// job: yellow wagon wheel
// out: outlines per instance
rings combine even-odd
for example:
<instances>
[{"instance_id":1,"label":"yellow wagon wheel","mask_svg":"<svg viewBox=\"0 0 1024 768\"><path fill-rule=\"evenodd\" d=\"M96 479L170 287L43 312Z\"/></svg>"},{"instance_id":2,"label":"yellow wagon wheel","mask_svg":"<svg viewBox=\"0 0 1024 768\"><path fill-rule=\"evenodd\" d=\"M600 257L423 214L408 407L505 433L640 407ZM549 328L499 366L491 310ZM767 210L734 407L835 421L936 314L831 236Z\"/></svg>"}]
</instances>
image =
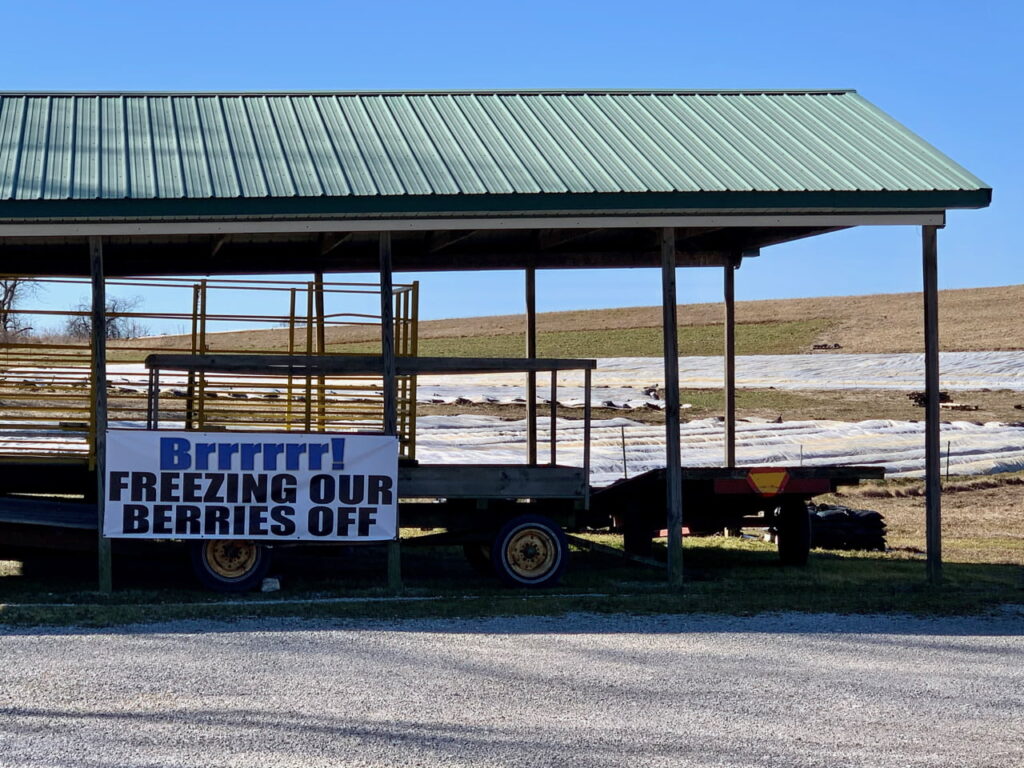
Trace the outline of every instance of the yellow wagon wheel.
<instances>
[{"instance_id":1,"label":"yellow wagon wheel","mask_svg":"<svg viewBox=\"0 0 1024 768\"><path fill-rule=\"evenodd\" d=\"M554 585L560 580L568 561L568 542L564 532L558 524L546 517L539 515L524 515L507 522L499 531L492 546L491 561L498 577L512 586L538 587Z\"/></svg>"},{"instance_id":2,"label":"yellow wagon wheel","mask_svg":"<svg viewBox=\"0 0 1024 768\"><path fill-rule=\"evenodd\" d=\"M194 571L202 584L211 589L224 592L244 592L259 587L270 566L271 556L270 548L258 542L249 540L217 540L190 541L191 558Z\"/></svg>"}]
</instances>

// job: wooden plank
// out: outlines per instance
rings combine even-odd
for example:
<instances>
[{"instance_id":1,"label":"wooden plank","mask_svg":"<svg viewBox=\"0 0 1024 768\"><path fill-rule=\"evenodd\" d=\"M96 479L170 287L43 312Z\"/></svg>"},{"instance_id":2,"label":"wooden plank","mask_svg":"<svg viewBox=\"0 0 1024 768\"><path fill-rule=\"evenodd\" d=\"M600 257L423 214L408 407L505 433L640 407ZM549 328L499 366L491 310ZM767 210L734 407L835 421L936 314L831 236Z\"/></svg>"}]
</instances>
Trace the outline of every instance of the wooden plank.
<instances>
[{"instance_id":1,"label":"wooden plank","mask_svg":"<svg viewBox=\"0 0 1024 768\"><path fill-rule=\"evenodd\" d=\"M854 481L872 479L883 479L885 471L883 466L820 466L814 467L803 466L799 467L786 467L791 477L802 478L820 478L838 481Z\"/></svg>"},{"instance_id":2,"label":"wooden plank","mask_svg":"<svg viewBox=\"0 0 1024 768\"><path fill-rule=\"evenodd\" d=\"M513 465L453 465L422 465L399 467L398 491L401 498L474 498L487 499L538 498L583 499L587 491L583 469L576 467L564 467Z\"/></svg>"},{"instance_id":3,"label":"wooden plank","mask_svg":"<svg viewBox=\"0 0 1024 768\"><path fill-rule=\"evenodd\" d=\"M347 375L381 375L384 371L384 357L372 355L341 355L333 356L227 354L209 355L153 354L146 357L145 366L150 369L281 375L312 373ZM396 375L509 373L537 371L593 370L597 365L596 360L580 359L538 358L531 360L520 358L492 358L405 357L396 359Z\"/></svg>"},{"instance_id":4,"label":"wooden plank","mask_svg":"<svg viewBox=\"0 0 1024 768\"><path fill-rule=\"evenodd\" d=\"M938 293L937 282L937 226L923 226L922 231L925 354L926 423L925 430L926 550L926 569L929 582L938 583L942 578L941 537L941 455L940 432Z\"/></svg>"},{"instance_id":5,"label":"wooden plank","mask_svg":"<svg viewBox=\"0 0 1024 768\"><path fill-rule=\"evenodd\" d=\"M112 593L112 563L110 541L103 536L105 507L106 436L107 420L106 343L106 309L102 238L92 235L89 239L90 267L92 286L92 309L91 320L92 342L92 393L94 439L93 446L95 459L98 525L97 547L98 569L98 589L102 594Z\"/></svg>"},{"instance_id":6,"label":"wooden plank","mask_svg":"<svg viewBox=\"0 0 1024 768\"><path fill-rule=\"evenodd\" d=\"M634 554L605 545L575 535L567 535L567 539L570 543L583 549L655 568L659 570L665 568L665 562L652 558Z\"/></svg>"},{"instance_id":7,"label":"wooden plank","mask_svg":"<svg viewBox=\"0 0 1024 768\"><path fill-rule=\"evenodd\" d=\"M7 498L0 499L0 522L76 529L98 531L98 508L95 504L27 498Z\"/></svg>"},{"instance_id":8,"label":"wooden plank","mask_svg":"<svg viewBox=\"0 0 1024 768\"><path fill-rule=\"evenodd\" d=\"M668 532L668 581L672 587L681 587L683 582L682 521L682 500L680 426L680 404L678 370L677 308L676 299L676 254L674 229L666 227L661 232L663 333L665 385L666 473L666 516Z\"/></svg>"},{"instance_id":9,"label":"wooden plank","mask_svg":"<svg viewBox=\"0 0 1024 768\"><path fill-rule=\"evenodd\" d=\"M86 495L90 498L96 493L96 482L92 472L89 458L83 456L67 457L28 457L6 456L0 458L0 487L6 493L30 493Z\"/></svg>"}]
</instances>

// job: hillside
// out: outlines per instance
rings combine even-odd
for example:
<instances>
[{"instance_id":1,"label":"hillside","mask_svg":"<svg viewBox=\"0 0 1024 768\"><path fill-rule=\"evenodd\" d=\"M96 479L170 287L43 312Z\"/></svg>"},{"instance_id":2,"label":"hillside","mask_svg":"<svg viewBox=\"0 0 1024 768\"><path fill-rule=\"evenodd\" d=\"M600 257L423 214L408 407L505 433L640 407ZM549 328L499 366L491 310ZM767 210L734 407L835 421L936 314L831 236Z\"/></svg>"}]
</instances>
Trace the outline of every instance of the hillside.
<instances>
[{"instance_id":1,"label":"hillside","mask_svg":"<svg viewBox=\"0 0 1024 768\"><path fill-rule=\"evenodd\" d=\"M923 351L921 294L915 293L737 302L738 354L791 354L811 351L815 344L839 344L843 352L874 353ZM660 356L660 307L621 308L538 314L539 354L549 356ZM940 291L940 325L942 350L949 351L1024 349L1024 285ZM496 316L425 321L420 323L420 355L517 356L522 354L523 315ZM679 305L680 354L720 354L723 305L719 303ZM211 335L215 350L280 350L286 348L287 336L284 328ZM375 332L371 327L329 328L328 345L334 351L374 351ZM184 342L177 336L153 340L166 348L180 348Z\"/></svg>"}]
</instances>

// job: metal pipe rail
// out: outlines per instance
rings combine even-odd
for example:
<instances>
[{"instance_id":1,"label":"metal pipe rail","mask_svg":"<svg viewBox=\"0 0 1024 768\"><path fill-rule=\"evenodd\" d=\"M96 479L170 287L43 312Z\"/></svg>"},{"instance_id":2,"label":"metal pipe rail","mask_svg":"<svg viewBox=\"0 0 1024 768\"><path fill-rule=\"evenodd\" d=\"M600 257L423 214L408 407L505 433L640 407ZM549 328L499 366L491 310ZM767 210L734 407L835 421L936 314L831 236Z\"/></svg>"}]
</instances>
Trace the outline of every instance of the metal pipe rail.
<instances>
[{"instance_id":1,"label":"metal pipe rail","mask_svg":"<svg viewBox=\"0 0 1024 768\"><path fill-rule=\"evenodd\" d=\"M159 413L160 372L164 370L244 375L319 376L384 376L384 357L380 355L333 355L233 354L215 355L151 354L144 361L149 373L147 405L147 429L158 429ZM550 465L556 465L557 373L563 371L584 370L584 473L589 479L590 457L592 371L598 366L594 359L517 358L395 357L396 376L414 376L428 374L450 374L527 373L551 372L550 421Z\"/></svg>"}]
</instances>

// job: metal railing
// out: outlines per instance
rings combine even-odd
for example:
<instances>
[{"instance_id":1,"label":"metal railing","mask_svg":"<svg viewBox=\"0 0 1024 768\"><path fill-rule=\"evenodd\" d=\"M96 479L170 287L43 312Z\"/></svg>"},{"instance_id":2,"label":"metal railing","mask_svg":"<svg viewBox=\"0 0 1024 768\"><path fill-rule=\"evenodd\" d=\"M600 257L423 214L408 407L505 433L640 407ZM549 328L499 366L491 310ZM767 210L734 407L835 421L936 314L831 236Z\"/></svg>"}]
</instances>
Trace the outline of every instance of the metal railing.
<instances>
[{"instance_id":1,"label":"metal railing","mask_svg":"<svg viewBox=\"0 0 1024 768\"><path fill-rule=\"evenodd\" d=\"M148 374L142 362L148 355L158 353L216 354L224 353L326 355L371 354L380 352L380 289L378 284L311 281L159 278L107 279L107 358L108 422L111 428L145 428ZM91 311L83 297L91 290L88 280L40 277L23 283L22 301L0 308L0 456L36 457L75 456L93 458L95 442L91 364ZM166 419L188 430L377 431L383 425L383 398L381 377L305 376L249 376L194 372L167 382L162 408ZM417 355L418 284L394 285L394 329L396 353L401 356ZM403 455L415 456L415 377L403 376L398 381L398 423ZM167 334L152 335L150 326L155 324Z\"/></svg>"}]
</instances>

